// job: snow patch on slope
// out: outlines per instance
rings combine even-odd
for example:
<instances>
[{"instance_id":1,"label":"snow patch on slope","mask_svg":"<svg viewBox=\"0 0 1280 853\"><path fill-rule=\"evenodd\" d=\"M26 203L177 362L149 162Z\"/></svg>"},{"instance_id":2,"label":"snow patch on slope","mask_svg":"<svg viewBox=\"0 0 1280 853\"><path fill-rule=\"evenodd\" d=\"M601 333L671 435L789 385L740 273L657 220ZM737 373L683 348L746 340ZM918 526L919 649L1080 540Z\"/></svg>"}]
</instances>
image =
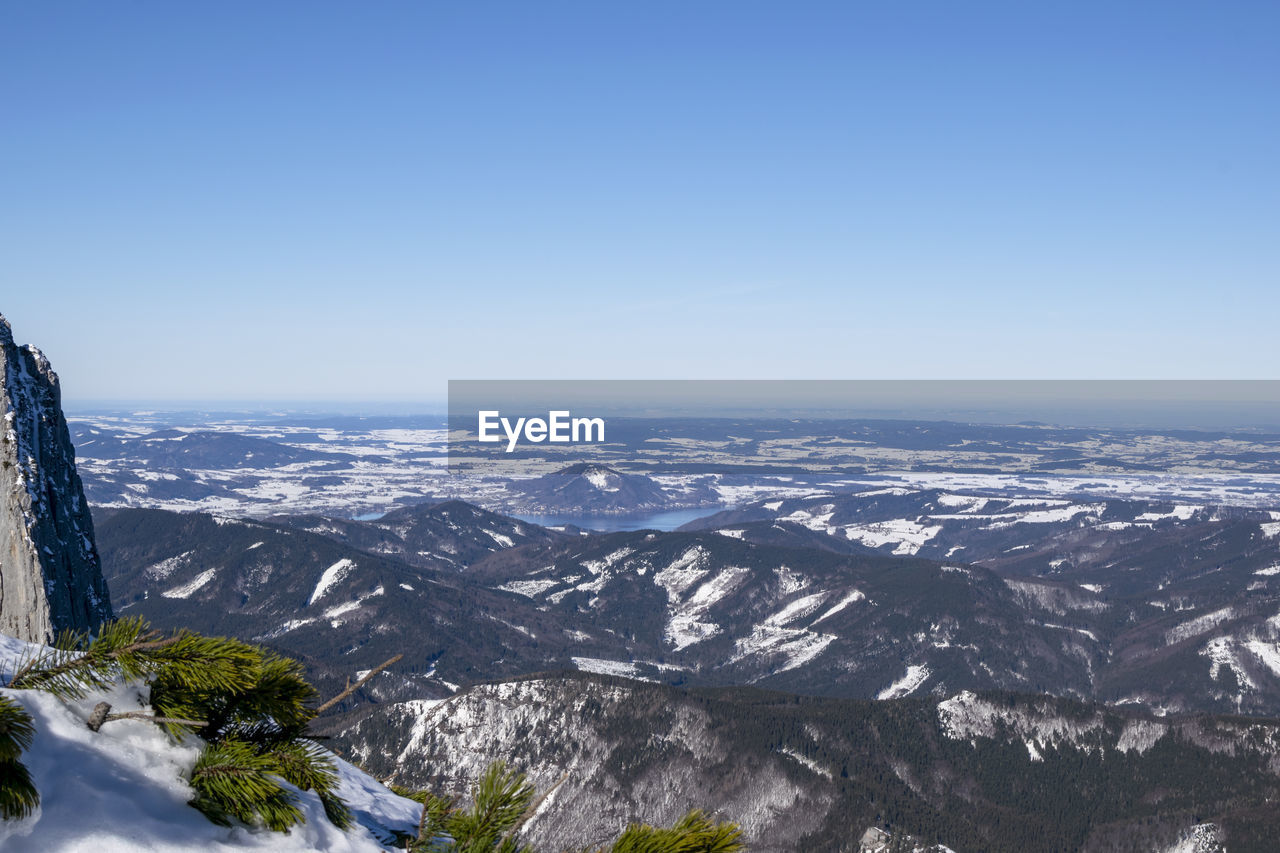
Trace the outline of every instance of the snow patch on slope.
<instances>
[{"instance_id":1,"label":"snow patch on slope","mask_svg":"<svg viewBox=\"0 0 1280 853\"><path fill-rule=\"evenodd\" d=\"M200 573L186 584L161 592L162 597L173 599L186 599L213 579L216 573L216 569L210 568Z\"/></svg>"},{"instance_id":2,"label":"snow patch on slope","mask_svg":"<svg viewBox=\"0 0 1280 853\"><path fill-rule=\"evenodd\" d=\"M904 675L877 694L876 698L880 700L895 699L905 697L921 687L931 674L929 668L924 665L909 665Z\"/></svg>"},{"instance_id":3,"label":"snow patch on slope","mask_svg":"<svg viewBox=\"0 0 1280 853\"><path fill-rule=\"evenodd\" d=\"M356 565L354 561L348 558L343 558L324 570L313 591L307 603L309 607L324 596L328 590L343 579Z\"/></svg>"}]
</instances>

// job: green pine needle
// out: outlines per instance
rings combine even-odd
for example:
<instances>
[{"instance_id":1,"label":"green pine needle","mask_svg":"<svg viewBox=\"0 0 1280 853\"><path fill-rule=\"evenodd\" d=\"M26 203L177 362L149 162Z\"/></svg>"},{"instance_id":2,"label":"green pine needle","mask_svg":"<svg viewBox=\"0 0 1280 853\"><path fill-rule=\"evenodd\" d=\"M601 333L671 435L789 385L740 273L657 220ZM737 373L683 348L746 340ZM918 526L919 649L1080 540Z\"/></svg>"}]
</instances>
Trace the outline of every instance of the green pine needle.
<instances>
[{"instance_id":1,"label":"green pine needle","mask_svg":"<svg viewBox=\"0 0 1280 853\"><path fill-rule=\"evenodd\" d=\"M19 760L23 752L31 746L34 735L33 719L21 706L8 697L0 696L0 819L13 819L26 817L31 814L39 803L39 796L27 768Z\"/></svg>"}]
</instances>

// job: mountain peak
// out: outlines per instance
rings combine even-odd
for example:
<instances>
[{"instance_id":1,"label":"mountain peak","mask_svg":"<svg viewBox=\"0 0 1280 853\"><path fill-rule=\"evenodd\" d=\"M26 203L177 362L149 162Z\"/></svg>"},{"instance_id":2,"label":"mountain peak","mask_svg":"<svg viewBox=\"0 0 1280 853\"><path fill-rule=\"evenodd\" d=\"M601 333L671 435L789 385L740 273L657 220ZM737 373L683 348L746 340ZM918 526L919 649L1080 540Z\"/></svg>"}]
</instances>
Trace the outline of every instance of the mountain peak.
<instances>
[{"instance_id":1,"label":"mountain peak","mask_svg":"<svg viewBox=\"0 0 1280 853\"><path fill-rule=\"evenodd\" d=\"M10 325L0 315L0 415L4 416L0 441L0 631L28 641L47 642L63 629L91 630L112 614L96 548L91 515L75 465L75 454L61 407L59 380L38 348L15 346Z\"/></svg>"}]
</instances>

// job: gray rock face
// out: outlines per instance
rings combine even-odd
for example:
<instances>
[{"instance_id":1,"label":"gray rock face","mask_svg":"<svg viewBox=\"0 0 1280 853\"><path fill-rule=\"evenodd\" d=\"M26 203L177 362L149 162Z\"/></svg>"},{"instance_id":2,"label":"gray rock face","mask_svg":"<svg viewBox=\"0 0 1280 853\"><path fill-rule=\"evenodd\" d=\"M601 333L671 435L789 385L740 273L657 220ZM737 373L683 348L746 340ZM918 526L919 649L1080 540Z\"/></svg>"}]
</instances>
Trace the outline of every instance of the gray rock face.
<instances>
[{"instance_id":1,"label":"gray rock face","mask_svg":"<svg viewBox=\"0 0 1280 853\"><path fill-rule=\"evenodd\" d=\"M58 378L41 352L33 347L15 345L9 323L0 315L0 601L0 632L30 641L47 642L63 629L92 630L111 615L110 601L100 565L90 513L75 465L75 455L62 411Z\"/></svg>"}]
</instances>

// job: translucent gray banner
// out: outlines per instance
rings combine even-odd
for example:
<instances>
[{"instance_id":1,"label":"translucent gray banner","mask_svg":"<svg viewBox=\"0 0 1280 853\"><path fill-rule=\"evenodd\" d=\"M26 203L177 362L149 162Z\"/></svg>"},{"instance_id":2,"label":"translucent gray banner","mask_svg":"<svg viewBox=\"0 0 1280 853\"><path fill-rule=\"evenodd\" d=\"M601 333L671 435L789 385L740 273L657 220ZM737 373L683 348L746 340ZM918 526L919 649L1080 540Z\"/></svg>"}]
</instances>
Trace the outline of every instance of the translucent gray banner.
<instances>
[{"instance_id":1,"label":"translucent gray banner","mask_svg":"<svg viewBox=\"0 0 1280 853\"><path fill-rule=\"evenodd\" d=\"M1227 432L1280 433L1280 380L1243 381L1079 381L669 380L453 380L449 382L449 462L451 470L505 477L535 476L552 468L576 463L639 464L652 469L677 459L681 465L733 463L735 445L759 458L760 447L793 445L802 434L808 442L874 442L874 430L850 428L862 422L931 422L1042 430L1065 428L1105 430L1210 430ZM831 465L840 465L839 453L822 454ZM1019 432L1001 436L1000 441L1017 441Z\"/></svg>"}]
</instances>

